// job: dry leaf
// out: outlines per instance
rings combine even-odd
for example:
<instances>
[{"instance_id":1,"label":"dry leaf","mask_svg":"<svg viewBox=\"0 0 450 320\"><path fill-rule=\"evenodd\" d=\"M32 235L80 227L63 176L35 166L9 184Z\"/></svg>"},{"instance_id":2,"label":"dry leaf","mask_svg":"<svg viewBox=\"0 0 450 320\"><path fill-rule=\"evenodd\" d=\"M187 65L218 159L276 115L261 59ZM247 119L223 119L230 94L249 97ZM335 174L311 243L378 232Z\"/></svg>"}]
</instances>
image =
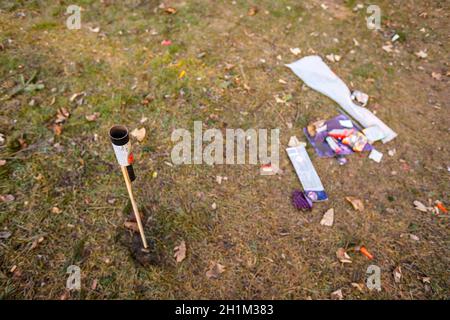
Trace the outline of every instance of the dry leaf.
<instances>
[{"instance_id":1,"label":"dry leaf","mask_svg":"<svg viewBox=\"0 0 450 320\"><path fill-rule=\"evenodd\" d=\"M225 270L225 266L215 262L210 262L209 270L206 273L206 277L209 279L213 278L216 279L220 276L220 274L224 272Z\"/></svg>"},{"instance_id":2,"label":"dry leaf","mask_svg":"<svg viewBox=\"0 0 450 320\"><path fill-rule=\"evenodd\" d=\"M411 240L418 241L421 239L417 236L413 234L410 234L409 236Z\"/></svg>"},{"instance_id":3,"label":"dry leaf","mask_svg":"<svg viewBox=\"0 0 450 320\"><path fill-rule=\"evenodd\" d=\"M58 136L62 134L63 129L62 125L58 124L53 124L51 128L54 133L54 134Z\"/></svg>"},{"instance_id":4,"label":"dry leaf","mask_svg":"<svg viewBox=\"0 0 450 320\"><path fill-rule=\"evenodd\" d=\"M21 138L18 138L17 140L20 146L20 149L24 149L27 148L28 145L25 139Z\"/></svg>"},{"instance_id":5,"label":"dry leaf","mask_svg":"<svg viewBox=\"0 0 450 320\"><path fill-rule=\"evenodd\" d=\"M334 209L332 208L328 210L327 210L324 215L321 221L320 222L321 225L327 226L331 227L333 225L334 219Z\"/></svg>"},{"instance_id":6,"label":"dry leaf","mask_svg":"<svg viewBox=\"0 0 450 320\"><path fill-rule=\"evenodd\" d=\"M331 293L331 299L336 300L343 300L343 296L342 291L343 290L339 289Z\"/></svg>"},{"instance_id":7,"label":"dry leaf","mask_svg":"<svg viewBox=\"0 0 450 320\"><path fill-rule=\"evenodd\" d=\"M390 53L393 51L393 45L391 44L387 44L389 45L382 46L382 49L387 52Z\"/></svg>"},{"instance_id":8,"label":"dry leaf","mask_svg":"<svg viewBox=\"0 0 450 320\"><path fill-rule=\"evenodd\" d=\"M7 239L13 234L9 231L1 231L0 234L0 239Z\"/></svg>"},{"instance_id":9,"label":"dry leaf","mask_svg":"<svg viewBox=\"0 0 450 320\"><path fill-rule=\"evenodd\" d=\"M10 194L5 194L7 195L0 195L0 198L1 202L11 202L15 200L15 199L14 195Z\"/></svg>"},{"instance_id":10,"label":"dry leaf","mask_svg":"<svg viewBox=\"0 0 450 320\"><path fill-rule=\"evenodd\" d=\"M352 263L350 256L347 254L344 248L339 248L336 252L336 256L341 263Z\"/></svg>"},{"instance_id":11,"label":"dry leaf","mask_svg":"<svg viewBox=\"0 0 450 320\"><path fill-rule=\"evenodd\" d=\"M432 72L431 76L436 80L440 81L442 78L442 74L441 74L437 72Z\"/></svg>"},{"instance_id":12,"label":"dry leaf","mask_svg":"<svg viewBox=\"0 0 450 320\"><path fill-rule=\"evenodd\" d=\"M360 283L351 283L351 286L357 289L361 292L365 291L364 290L364 284Z\"/></svg>"},{"instance_id":13,"label":"dry leaf","mask_svg":"<svg viewBox=\"0 0 450 320\"><path fill-rule=\"evenodd\" d=\"M420 211L423 212L428 212L428 209L424 204L417 200L416 199L413 203L415 207L415 209Z\"/></svg>"},{"instance_id":14,"label":"dry leaf","mask_svg":"<svg viewBox=\"0 0 450 320\"><path fill-rule=\"evenodd\" d=\"M421 50L420 51L415 53L416 56L422 59L424 59L428 57L428 55L425 51Z\"/></svg>"},{"instance_id":15,"label":"dry leaf","mask_svg":"<svg viewBox=\"0 0 450 320\"><path fill-rule=\"evenodd\" d=\"M296 56L300 54L301 54L301 49L299 48L290 48L290 52Z\"/></svg>"},{"instance_id":16,"label":"dry leaf","mask_svg":"<svg viewBox=\"0 0 450 320\"><path fill-rule=\"evenodd\" d=\"M92 283L91 288L92 290L96 290L98 282L97 278L96 280L95 278Z\"/></svg>"},{"instance_id":17,"label":"dry leaf","mask_svg":"<svg viewBox=\"0 0 450 320\"><path fill-rule=\"evenodd\" d=\"M66 108L62 107L57 110L56 118L54 122L55 124L59 124L63 123L70 117L70 113Z\"/></svg>"},{"instance_id":18,"label":"dry leaf","mask_svg":"<svg viewBox=\"0 0 450 320\"><path fill-rule=\"evenodd\" d=\"M427 283L430 284L431 280L431 278L429 277L423 277L422 280L423 283Z\"/></svg>"},{"instance_id":19,"label":"dry leaf","mask_svg":"<svg viewBox=\"0 0 450 320\"><path fill-rule=\"evenodd\" d=\"M99 33L100 31L100 27L96 26L98 27L89 27L89 30L94 33Z\"/></svg>"},{"instance_id":20,"label":"dry leaf","mask_svg":"<svg viewBox=\"0 0 450 320\"><path fill-rule=\"evenodd\" d=\"M185 259L186 255L186 245L184 239L179 245L174 248L175 253L173 253L177 263L183 262L182 261Z\"/></svg>"},{"instance_id":21,"label":"dry leaf","mask_svg":"<svg viewBox=\"0 0 450 320\"><path fill-rule=\"evenodd\" d=\"M145 139L146 133L146 129L144 128L139 129L135 128L131 133L132 136L136 138L139 142L141 142Z\"/></svg>"},{"instance_id":22,"label":"dry leaf","mask_svg":"<svg viewBox=\"0 0 450 320\"><path fill-rule=\"evenodd\" d=\"M98 112L94 112L94 113L90 115L86 115L85 117L87 121L92 122L97 120L97 119L100 115L100 113Z\"/></svg>"},{"instance_id":23,"label":"dry leaf","mask_svg":"<svg viewBox=\"0 0 450 320\"><path fill-rule=\"evenodd\" d=\"M250 7L247 13L248 16L253 16L257 14L258 10L258 8L254 6L252 7Z\"/></svg>"},{"instance_id":24,"label":"dry leaf","mask_svg":"<svg viewBox=\"0 0 450 320\"><path fill-rule=\"evenodd\" d=\"M68 300L70 297L70 292L67 288L61 296L60 295L60 300Z\"/></svg>"},{"instance_id":25,"label":"dry leaf","mask_svg":"<svg viewBox=\"0 0 450 320\"><path fill-rule=\"evenodd\" d=\"M31 250L35 249L38 245L39 244L44 241L44 237L40 237L36 239L35 239L31 245L29 250Z\"/></svg>"},{"instance_id":26,"label":"dry leaf","mask_svg":"<svg viewBox=\"0 0 450 320\"><path fill-rule=\"evenodd\" d=\"M138 224L135 222L130 221L126 221L125 223L124 221L124 227L135 232L139 232Z\"/></svg>"},{"instance_id":27,"label":"dry leaf","mask_svg":"<svg viewBox=\"0 0 450 320\"><path fill-rule=\"evenodd\" d=\"M0 160L0 166L2 166L6 165L7 161L5 160Z\"/></svg>"},{"instance_id":28,"label":"dry leaf","mask_svg":"<svg viewBox=\"0 0 450 320\"><path fill-rule=\"evenodd\" d=\"M147 117L142 117L140 121L141 124L145 123L148 119Z\"/></svg>"},{"instance_id":29,"label":"dry leaf","mask_svg":"<svg viewBox=\"0 0 450 320\"><path fill-rule=\"evenodd\" d=\"M166 7L164 11L168 14L176 14L177 12L177 10L175 8L171 7Z\"/></svg>"},{"instance_id":30,"label":"dry leaf","mask_svg":"<svg viewBox=\"0 0 450 320\"><path fill-rule=\"evenodd\" d=\"M55 214L58 214L62 213L62 210L59 208L55 206L53 208L52 206L51 212Z\"/></svg>"},{"instance_id":31,"label":"dry leaf","mask_svg":"<svg viewBox=\"0 0 450 320\"><path fill-rule=\"evenodd\" d=\"M401 267L399 266L395 268L393 272L394 280L396 283L400 283L402 275Z\"/></svg>"},{"instance_id":32,"label":"dry leaf","mask_svg":"<svg viewBox=\"0 0 450 320\"><path fill-rule=\"evenodd\" d=\"M331 62L339 62L341 60L341 56L333 54L328 54L330 55L326 55L327 60L329 60Z\"/></svg>"},{"instance_id":33,"label":"dry leaf","mask_svg":"<svg viewBox=\"0 0 450 320\"><path fill-rule=\"evenodd\" d=\"M353 208L358 211L363 211L364 209L364 205L362 201L361 200L354 197L349 197L351 196L345 198L345 199L352 204Z\"/></svg>"},{"instance_id":34,"label":"dry leaf","mask_svg":"<svg viewBox=\"0 0 450 320\"><path fill-rule=\"evenodd\" d=\"M69 99L70 102L72 102L79 98L80 97L84 96L85 94L85 92L81 92L77 93L74 93Z\"/></svg>"}]
</instances>

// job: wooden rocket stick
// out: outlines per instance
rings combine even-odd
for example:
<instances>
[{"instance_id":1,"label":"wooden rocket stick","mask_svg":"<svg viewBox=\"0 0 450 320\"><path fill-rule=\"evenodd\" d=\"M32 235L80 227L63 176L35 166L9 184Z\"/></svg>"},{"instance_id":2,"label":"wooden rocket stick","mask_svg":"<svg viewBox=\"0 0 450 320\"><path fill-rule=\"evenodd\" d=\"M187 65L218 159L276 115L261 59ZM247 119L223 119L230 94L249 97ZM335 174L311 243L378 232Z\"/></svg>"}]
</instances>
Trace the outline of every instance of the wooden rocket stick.
<instances>
[{"instance_id":1,"label":"wooden rocket stick","mask_svg":"<svg viewBox=\"0 0 450 320\"><path fill-rule=\"evenodd\" d=\"M144 248L148 248L147 242L145 236L143 227L141 219L136 202L135 202L132 190L130 178L128 174L128 172L125 166L121 166L121 170L124 177L124 178L129 196L135 216L143 244Z\"/></svg>"}]
</instances>

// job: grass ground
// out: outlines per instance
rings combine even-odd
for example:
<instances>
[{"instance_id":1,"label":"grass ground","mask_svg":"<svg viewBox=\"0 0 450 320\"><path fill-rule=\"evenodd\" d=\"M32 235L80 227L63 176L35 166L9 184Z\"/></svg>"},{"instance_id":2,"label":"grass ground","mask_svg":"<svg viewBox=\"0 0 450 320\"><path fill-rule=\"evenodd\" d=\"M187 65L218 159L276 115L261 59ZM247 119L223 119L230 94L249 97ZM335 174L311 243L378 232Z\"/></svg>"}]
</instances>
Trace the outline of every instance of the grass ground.
<instances>
[{"instance_id":1,"label":"grass ground","mask_svg":"<svg viewBox=\"0 0 450 320\"><path fill-rule=\"evenodd\" d=\"M341 288L345 299L449 299L449 215L424 213L413 209L413 201L441 200L448 206L449 176L448 3L444 1L377 1L382 11L382 32L366 29L365 10L353 11L356 1L166 1L165 6L177 8L177 13L168 15L157 0L119 1L39 1L27 1L0 1L0 132L7 138L0 150L0 159L7 162L0 167L0 195L12 194L15 200L0 202L0 230L12 232L9 239L0 239L0 297L12 299L171 299L175 298L264 299L322 299ZM335 160L317 158L310 146L309 152L331 200L315 205L312 212L297 212L290 203L290 193L301 187L285 153L280 150L282 175L260 176L258 166L192 165L170 167L171 133L175 128L193 129L193 120L200 120L212 128L281 128L281 143L286 146L291 134L303 138L301 130L309 121L338 115L337 107L327 98L307 88L284 64L313 53L325 56L333 52L343 58L330 66L349 85L371 95L370 108L400 135L394 141L376 148L385 154L381 165L354 154L346 166L339 166ZM137 199L145 215L146 231L153 244L152 261L143 265L133 254L133 234L122 226L130 211L125 189L107 135L110 125L117 123L148 129L143 143L133 142L138 180L134 183ZM358 290L350 283L364 283L369 264L381 266L381 291ZM66 268L73 263L82 268L82 291L66 293ZM67 30L65 10L70 3L82 6L82 30ZM56 134L51 127L58 109L63 107L71 114ZM204 275L212 260L227 267L218 279L209 279ZM183 240L187 243L187 257L182 263L175 263L172 250ZM325 210L335 209L335 225L329 229L318 224ZM342 265L334 255L339 246L346 248L354 263ZM346 195L363 199L365 211L354 211L345 200ZM44 87L14 93L22 78ZM353 246L364 244L375 256L373 262L353 250ZM382 49L394 31L402 35L390 53ZM400 283L395 283L392 271L400 266L403 274ZM301 47L302 53L294 57L289 48ZM429 57L421 59L414 54L425 49ZM276 95L289 98L285 104L276 103ZM85 117L99 112L98 120L89 122ZM160 45L165 38L173 41L169 47ZM85 96L70 100L74 93L85 92ZM258 7L256 15L247 15L252 6ZM218 185L217 175L229 177ZM393 158L386 154L393 148L397 149Z\"/></svg>"}]
</instances>

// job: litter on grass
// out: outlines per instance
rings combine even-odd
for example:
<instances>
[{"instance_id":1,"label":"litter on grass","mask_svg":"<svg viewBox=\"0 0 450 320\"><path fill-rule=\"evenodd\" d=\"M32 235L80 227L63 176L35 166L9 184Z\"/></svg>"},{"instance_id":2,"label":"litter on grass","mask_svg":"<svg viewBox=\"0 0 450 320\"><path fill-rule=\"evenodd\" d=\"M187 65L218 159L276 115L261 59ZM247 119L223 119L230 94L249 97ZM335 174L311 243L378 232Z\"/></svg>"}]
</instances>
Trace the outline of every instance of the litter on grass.
<instances>
[{"instance_id":1,"label":"litter on grass","mask_svg":"<svg viewBox=\"0 0 450 320\"><path fill-rule=\"evenodd\" d=\"M299 190L294 190L292 193L292 203L296 209L301 210L311 210L312 208L312 202L310 198L303 192Z\"/></svg>"},{"instance_id":2,"label":"litter on grass","mask_svg":"<svg viewBox=\"0 0 450 320\"><path fill-rule=\"evenodd\" d=\"M363 135L359 129L347 116L342 114L327 121L318 121L311 124L306 128L304 128L304 132L308 140L314 148L318 156L324 158L348 155L353 153L356 151L372 151L373 147L368 142L367 138Z\"/></svg>"},{"instance_id":3,"label":"litter on grass","mask_svg":"<svg viewBox=\"0 0 450 320\"><path fill-rule=\"evenodd\" d=\"M323 201L327 200L328 198L320 179L309 157L304 145L300 145L296 147L290 147L286 149L286 150L301 183L306 196L314 202Z\"/></svg>"},{"instance_id":4,"label":"litter on grass","mask_svg":"<svg viewBox=\"0 0 450 320\"><path fill-rule=\"evenodd\" d=\"M321 57L317 56L307 56L293 63L287 65L294 73L304 81L304 83L313 89L327 96L339 104L343 110L365 128L377 126L383 134L382 143L389 142L398 135L383 122L367 109L354 103L352 99L350 90L347 86L323 61Z\"/></svg>"}]
</instances>

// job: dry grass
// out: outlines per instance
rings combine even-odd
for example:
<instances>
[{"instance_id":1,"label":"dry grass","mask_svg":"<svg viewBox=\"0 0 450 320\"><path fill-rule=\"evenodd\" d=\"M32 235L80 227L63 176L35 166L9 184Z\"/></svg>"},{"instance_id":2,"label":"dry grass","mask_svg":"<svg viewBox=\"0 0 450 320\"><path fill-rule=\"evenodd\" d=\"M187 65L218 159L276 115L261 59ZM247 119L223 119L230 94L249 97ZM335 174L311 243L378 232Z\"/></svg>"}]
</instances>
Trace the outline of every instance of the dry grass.
<instances>
[{"instance_id":1,"label":"dry grass","mask_svg":"<svg viewBox=\"0 0 450 320\"><path fill-rule=\"evenodd\" d=\"M342 287L345 298L380 299L445 299L449 297L448 242L448 215L423 214L413 209L412 201L442 200L448 205L449 127L446 27L449 10L439 0L423 4L411 1L381 1L384 32L372 32L365 27L364 11L352 12L353 2L326 1L330 9L321 9L321 1L258 1L258 14L247 17L247 11L254 3L223 1L166 1L179 11L174 15L165 14L156 1L117 2L81 1L83 28L78 31L66 30L63 15L68 2L34 1L12 5L0 1L0 39L5 48L0 53L0 132L6 135L8 144L0 149L0 158L8 161L1 169L0 194L14 194L14 202L0 203L0 228L12 231L11 239L0 240L0 298L59 299L65 291L67 265L75 264L82 269L82 291L71 293L71 298L92 299L115 298L130 299L195 298L278 299L330 298L330 293ZM381 165L354 154L346 166L339 166L336 161L318 158L308 149L331 200L316 205L311 213L297 212L289 201L291 190L301 187L285 154L281 151L282 176L260 176L258 166L168 166L172 144L170 137L173 128L193 128L193 120L201 120L212 128L280 128L283 146L292 134L302 138L301 130L310 120L335 116L339 112L333 102L306 87L283 65L297 59L288 48L301 47L302 55L338 53L344 58L331 66L347 83L371 95L371 108L400 135L392 143L376 146L385 156ZM146 116L147 139L141 144L135 143L136 195L145 214L147 234L154 247L151 263L143 266L133 257L133 237L122 225L129 211L126 195L107 137L107 130L115 122L138 128L142 116ZM21 73L26 80L37 70L37 79L45 84L45 90L6 98L10 81L17 81ZM365 272L370 263L382 267L382 292L358 291L350 283L365 281ZM47 128L59 107L66 107L72 113L59 137ZM406 38L396 45L400 52L388 54L381 49L394 29ZM220 262L227 268L218 280L210 280L204 276L211 260ZM186 260L176 266L172 256L174 247L183 239L189 248ZM335 225L330 229L318 224L323 213L332 206L335 210ZM343 266L334 257L338 247L347 247L354 263ZM356 213L343 198L350 195L363 199L366 209ZM372 263L350 248L363 243L376 257ZM87 92L82 106L68 100L73 93ZM391 271L401 265L404 274L400 284L395 283ZM293 95L287 105L276 104L274 95ZM429 58L420 61L413 53L426 48ZM86 122L85 115L100 112L97 122ZM29 147L19 151L18 137L25 139ZM445 74L440 82L431 77L431 71ZM215 180L216 174L229 178L219 186ZM164 38L174 42L169 48L160 45ZM100 26L101 33L90 32L88 26ZM58 214L50 212L53 205L63 210ZM406 234L416 234L421 241L411 240ZM32 243L41 237L45 239L33 249ZM394 157L387 156L388 149L397 149ZM423 282L423 277L430 277L430 285ZM177 79L183 69L187 77ZM150 94L150 103L142 102Z\"/></svg>"}]
</instances>

